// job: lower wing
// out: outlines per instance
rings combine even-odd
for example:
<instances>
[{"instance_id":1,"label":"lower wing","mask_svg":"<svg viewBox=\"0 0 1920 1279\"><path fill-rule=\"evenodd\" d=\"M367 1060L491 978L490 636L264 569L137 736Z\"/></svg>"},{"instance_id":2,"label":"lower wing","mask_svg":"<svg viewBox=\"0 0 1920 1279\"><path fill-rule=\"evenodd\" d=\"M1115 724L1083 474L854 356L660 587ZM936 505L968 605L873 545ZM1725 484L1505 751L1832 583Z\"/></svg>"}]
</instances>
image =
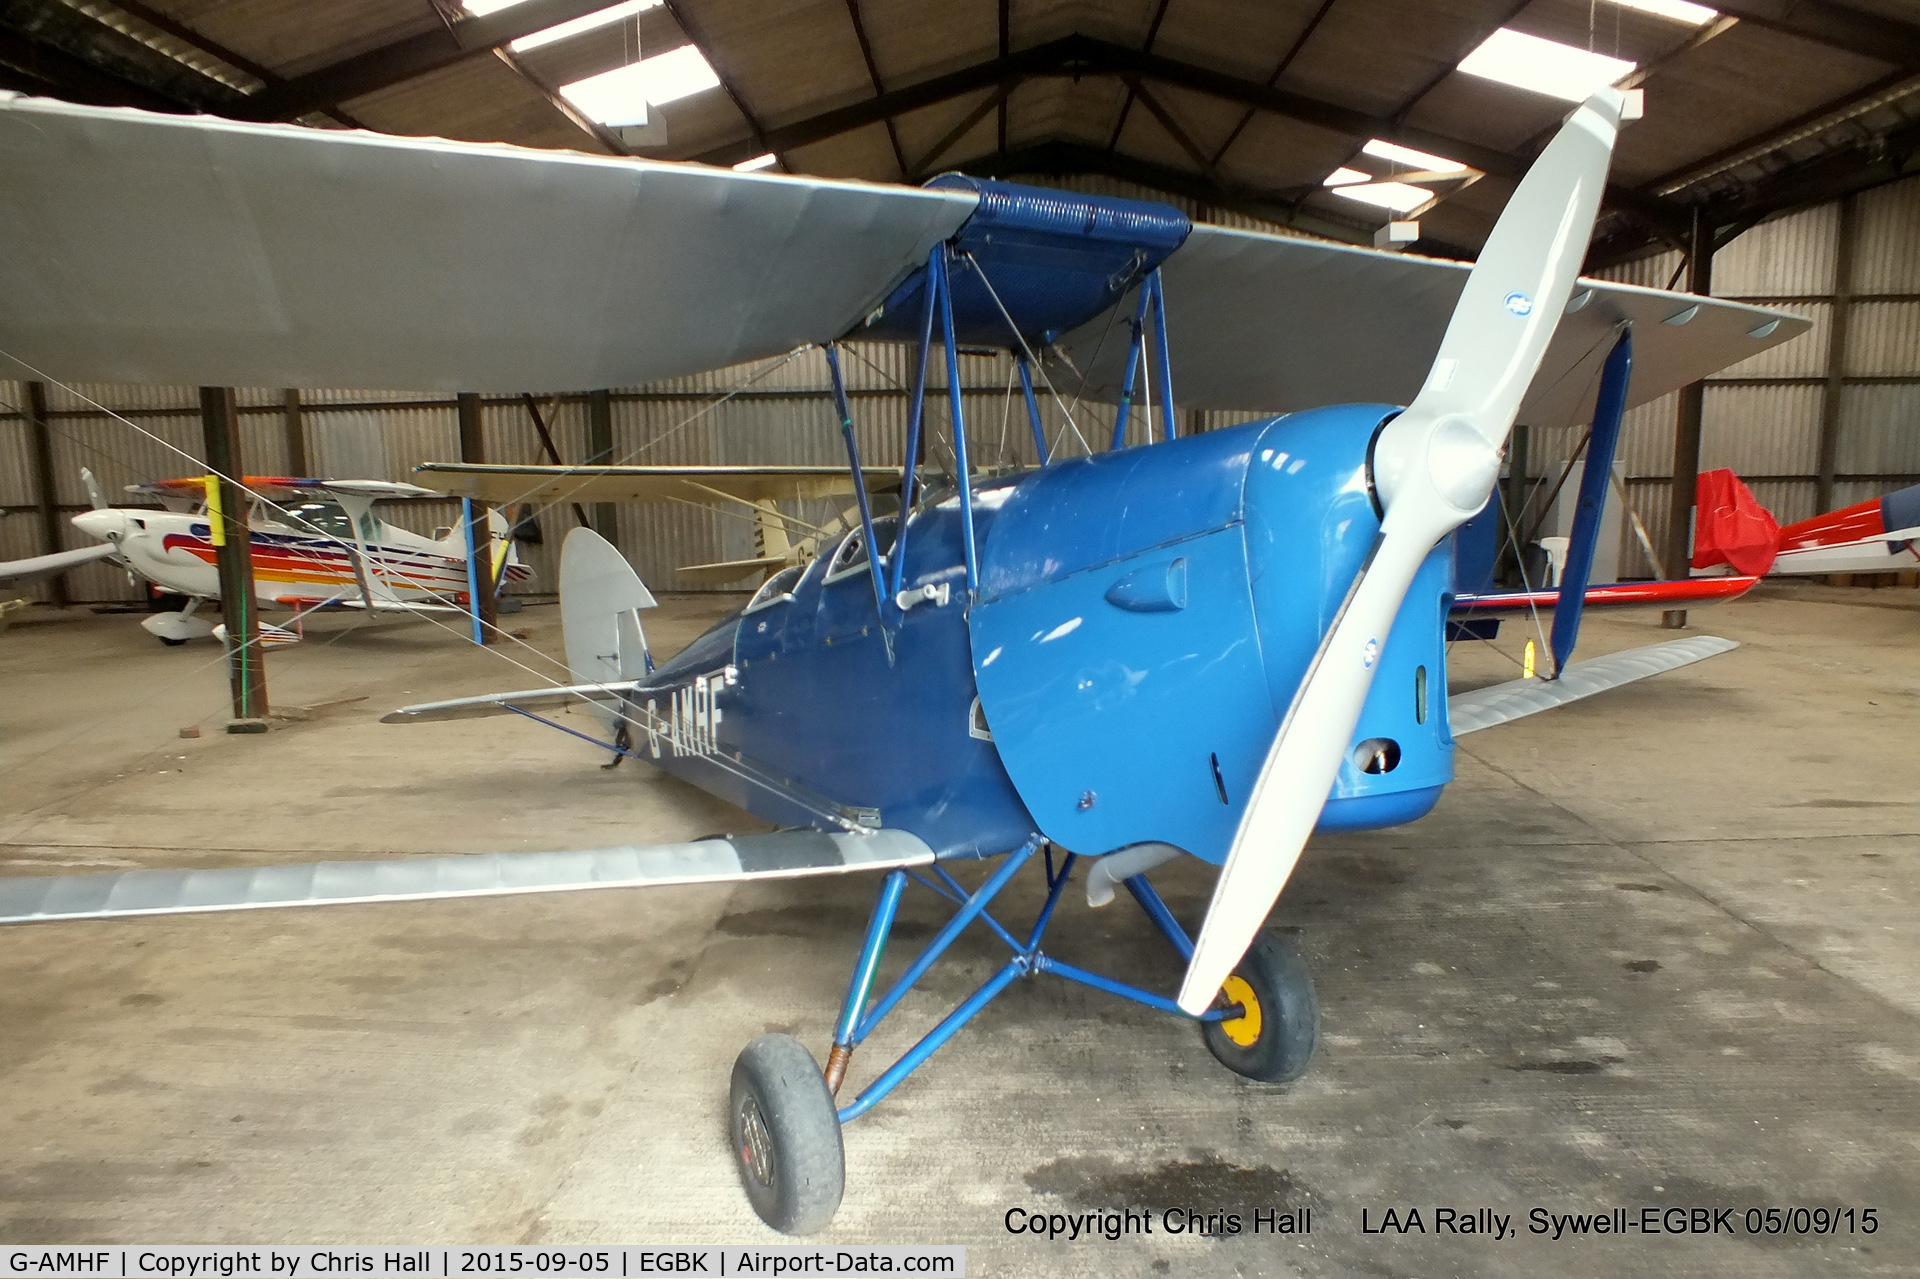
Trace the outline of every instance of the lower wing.
<instances>
[{"instance_id":1,"label":"lower wing","mask_svg":"<svg viewBox=\"0 0 1920 1279\"><path fill-rule=\"evenodd\" d=\"M69 876L0 878L0 924L337 904L352 904L798 877L929 865L935 853L917 837L897 829L847 835L793 830L685 843L586 850L487 854L192 870L149 870Z\"/></svg>"},{"instance_id":2,"label":"lower wing","mask_svg":"<svg viewBox=\"0 0 1920 1279\"><path fill-rule=\"evenodd\" d=\"M1454 737L1556 708L1635 681L1682 667L1739 647L1735 641L1709 636L1699 636L1669 641L1572 663L1554 681L1525 678L1453 695L1448 700L1449 723Z\"/></svg>"}]
</instances>

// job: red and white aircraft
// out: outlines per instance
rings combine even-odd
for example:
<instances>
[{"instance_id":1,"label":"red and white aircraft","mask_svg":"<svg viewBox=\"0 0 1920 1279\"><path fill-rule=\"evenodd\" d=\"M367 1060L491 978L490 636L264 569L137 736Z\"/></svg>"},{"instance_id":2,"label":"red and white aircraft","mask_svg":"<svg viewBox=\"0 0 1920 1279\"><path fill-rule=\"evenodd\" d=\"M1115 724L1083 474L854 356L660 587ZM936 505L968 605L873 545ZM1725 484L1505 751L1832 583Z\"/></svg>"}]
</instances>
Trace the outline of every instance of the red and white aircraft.
<instances>
[{"instance_id":1,"label":"red and white aircraft","mask_svg":"<svg viewBox=\"0 0 1920 1279\"><path fill-rule=\"evenodd\" d=\"M1727 565L1744 575L1794 575L1887 572L1920 569L1920 484L1782 528L1731 470L1718 470L1699 475L1695 548L1691 566L1697 570Z\"/></svg>"},{"instance_id":2,"label":"red and white aircraft","mask_svg":"<svg viewBox=\"0 0 1920 1279\"><path fill-rule=\"evenodd\" d=\"M262 606L310 610L328 605L384 612L460 612L469 604L467 550L463 528L456 526L429 538L378 519L371 510L376 502L444 496L416 485L374 480L327 480L286 477L248 477L244 484L254 498L248 516L256 598ZM204 601L221 597L216 552L207 515L204 476L129 486L129 492L158 499L166 509L107 506L88 477L96 508L73 517L73 524L106 546L60 555L78 559L111 558L165 593L190 597L183 610L150 614L141 625L167 645L216 634L215 625L197 613ZM490 513L492 586L528 580L532 571L520 562L502 515ZM263 644L296 643L298 630L261 624ZM2 580L12 565L0 565Z\"/></svg>"}]
</instances>

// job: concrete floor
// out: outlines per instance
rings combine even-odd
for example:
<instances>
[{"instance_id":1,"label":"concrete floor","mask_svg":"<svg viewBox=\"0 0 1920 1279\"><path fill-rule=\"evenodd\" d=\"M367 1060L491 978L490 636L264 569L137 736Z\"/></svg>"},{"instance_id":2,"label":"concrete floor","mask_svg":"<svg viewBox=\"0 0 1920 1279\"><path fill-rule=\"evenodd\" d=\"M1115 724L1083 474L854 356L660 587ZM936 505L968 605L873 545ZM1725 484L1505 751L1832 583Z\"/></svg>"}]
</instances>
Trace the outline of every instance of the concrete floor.
<instances>
[{"instance_id":1,"label":"concrete floor","mask_svg":"<svg viewBox=\"0 0 1920 1279\"><path fill-rule=\"evenodd\" d=\"M1295 1086L1254 1086L1219 1069L1189 1027L1078 988L1036 981L1014 989L875 1112L847 1129L848 1198L823 1240L965 1243L973 1274L1723 1275L1920 1274L1920 593L1791 586L1694 616L1700 629L1745 641L1729 656L1463 741L1456 782L1435 814L1402 831L1315 841L1274 917L1314 961L1325 1018L1319 1058ZM730 1062L753 1035L778 1028L823 1052L874 885L838 880L20 927L0 933L0 1234L5 1242L772 1242L741 1196L721 1137ZM559 673L532 650L559 651L556 609L534 607L514 620L531 647L482 653L432 625L319 622L304 645L268 657L274 705L318 708L264 737L226 737L224 679L211 646L163 650L126 617L33 610L0 641L0 874L668 840L752 826L747 818L641 766L603 773L588 747L519 720L383 727L376 717L400 703L544 682L501 658ZM1616 1206L1874 1206L1878 1234L1814 1238L1536 1238L1525 1215ZM1310 1239L1167 1237L1055 1244L1007 1236L1003 1213L1173 1205L1215 1210L1313 1206ZM1093 914L1070 895L1055 941L1060 954L1142 982L1172 983L1175 967L1127 901ZM856 1087L1001 961L983 937L961 945L854 1064ZM1442 1205L1512 1214L1514 1240L1362 1234L1361 1213ZM671 652L728 605L707 597L670 600L652 622L657 648ZM1652 613L1592 620L1587 654L1665 639ZM1511 656L1468 644L1455 651L1455 687L1509 677ZM1197 919L1211 876L1197 865L1160 876L1175 910ZM937 915L910 896L902 933L924 937Z\"/></svg>"}]
</instances>

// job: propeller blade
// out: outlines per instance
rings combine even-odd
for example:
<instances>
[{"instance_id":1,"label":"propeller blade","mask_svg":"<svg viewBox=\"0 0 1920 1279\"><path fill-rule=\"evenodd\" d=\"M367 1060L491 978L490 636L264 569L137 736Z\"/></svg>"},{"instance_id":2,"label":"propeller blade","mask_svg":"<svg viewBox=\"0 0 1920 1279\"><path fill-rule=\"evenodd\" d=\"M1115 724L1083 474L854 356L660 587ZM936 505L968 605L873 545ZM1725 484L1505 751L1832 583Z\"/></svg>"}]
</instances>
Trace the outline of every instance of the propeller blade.
<instances>
[{"instance_id":1,"label":"propeller blade","mask_svg":"<svg viewBox=\"0 0 1920 1279\"><path fill-rule=\"evenodd\" d=\"M1178 999L1183 1010L1196 1016L1210 1005L1260 929L1295 866L1331 790L1366 699L1381 650L1415 575L1435 543L1486 505L1508 433L1565 307L1589 241L1625 99L1605 88L1577 109L1523 179L1494 228L1460 298L1425 384L1413 403L1383 429L1373 451L1374 480L1384 513L1379 533L1309 667L1269 751L1209 905Z\"/></svg>"}]
</instances>

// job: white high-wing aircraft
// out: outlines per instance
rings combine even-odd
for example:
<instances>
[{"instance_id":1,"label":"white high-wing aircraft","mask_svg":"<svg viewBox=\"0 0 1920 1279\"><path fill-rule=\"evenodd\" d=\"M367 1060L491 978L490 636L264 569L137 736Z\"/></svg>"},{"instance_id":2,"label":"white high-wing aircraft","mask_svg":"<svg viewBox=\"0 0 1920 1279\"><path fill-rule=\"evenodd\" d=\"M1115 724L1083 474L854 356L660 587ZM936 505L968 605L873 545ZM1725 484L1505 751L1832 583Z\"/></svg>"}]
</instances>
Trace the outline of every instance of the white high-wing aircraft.
<instances>
[{"instance_id":1,"label":"white high-wing aircraft","mask_svg":"<svg viewBox=\"0 0 1920 1279\"><path fill-rule=\"evenodd\" d=\"M460 612L469 604L465 530L457 526L432 539L380 520L372 511L375 502L443 496L420 486L376 480L330 480L284 477L248 477L244 484L256 498L248 517L257 601L263 606L308 610L326 605L394 612ZM206 509L204 476L129 486L129 492L158 499L167 509L108 506L89 474L84 474L96 509L73 516L73 524L103 545L0 565L0 583L51 574L94 559L110 557L163 592L190 597L184 609L150 614L141 625L169 646L215 634L215 625L198 613L203 601L221 597L216 554ZM532 571L520 562L504 517L490 513L491 573L495 585L530 580ZM263 644L296 643L298 631L262 624Z\"/></svg>"}]
</instances>

